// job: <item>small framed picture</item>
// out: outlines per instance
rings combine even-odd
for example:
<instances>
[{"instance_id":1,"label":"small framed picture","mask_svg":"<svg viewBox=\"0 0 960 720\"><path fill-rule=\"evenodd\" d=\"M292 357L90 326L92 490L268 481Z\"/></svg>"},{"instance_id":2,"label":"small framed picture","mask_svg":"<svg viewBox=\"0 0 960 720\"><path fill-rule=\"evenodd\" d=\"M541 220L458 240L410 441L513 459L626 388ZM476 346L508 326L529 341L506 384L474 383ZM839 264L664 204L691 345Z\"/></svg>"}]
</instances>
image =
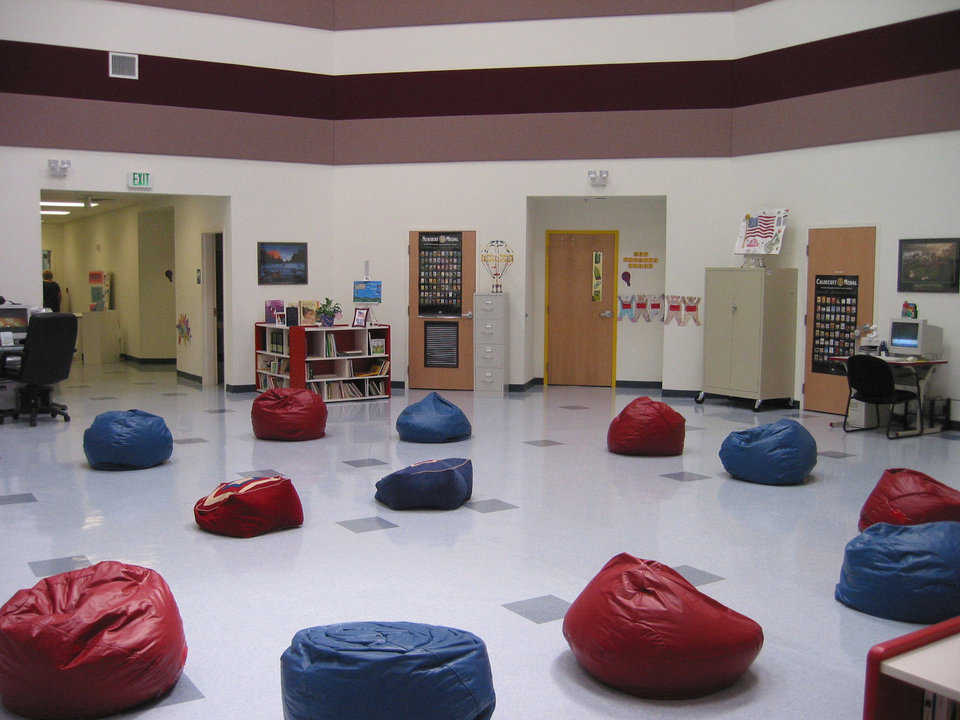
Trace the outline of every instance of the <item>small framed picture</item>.
<instances>
[{"instance_id":1,"label":"small framed picture","mask_svg":"<svg viewBox=\"0 0 960 720\"><path fill-rule=\"evenodd\" d=\"M369 308L356 308L352 325L354 327L365 327L367 323Z\"/></svg>"}]
</instances>

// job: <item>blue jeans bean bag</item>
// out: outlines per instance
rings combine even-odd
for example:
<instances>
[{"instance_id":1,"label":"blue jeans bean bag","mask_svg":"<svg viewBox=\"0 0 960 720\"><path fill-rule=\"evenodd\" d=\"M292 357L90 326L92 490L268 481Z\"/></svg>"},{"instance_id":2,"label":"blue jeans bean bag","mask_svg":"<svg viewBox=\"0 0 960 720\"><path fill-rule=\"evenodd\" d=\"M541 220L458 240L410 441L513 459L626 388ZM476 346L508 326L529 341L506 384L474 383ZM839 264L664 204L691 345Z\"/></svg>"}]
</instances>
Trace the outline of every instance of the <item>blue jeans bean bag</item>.
<instances>
[{"instance_id":1,"label":"blue jeans bean bag","mask_svg":"<svg viewBox=\"0 0 960 720\"><path fill-rule=\"evenodd\" d=\"M419 509L439 509L448 510L458 508L471 497L473 470L471 460L462 458L447 458L449 459L424 461L394 472L382 478L376 485L376 499L394 510Z\"/></svg>"},{"instance_id":2,"label":"blue jeans bean bag","mask_svg":"<svg viewBox=\"0 0 960 720\"><path fill-rule=\"evenodd\" d=\"M469 437L472 431L471 424L461 409L435 392L431 392L424 399L405 408L398 417L396 427L401 440L410 442L433 443L454 441Z\"/></svg>"},{"instance_id":3,"label":"blue jeans bean bag","mask_svg":"<svg viewBox=\"0 0 960 720\"><path fill-rule=\"evenodd\" d=\"M837 600L855 609L879 617L907 622L930 624L960 615L960 522L949 521L906 526L879 523L872 525L847 544L839 582L836 586L835 596Z\"/></svg>"},{"instance_id":4,"label":"blue jeans bean bag","mask_svg":"<svg viewBox=\"0 0 960 720\"><path fill-rule=\"evenodd\" d=\"M723 442L719 454L722 464L729 474L736 478L751 482L770 485L785 485L802 484L817 463L817 446L813 436L799 423L788 418L783 418L773 423L731 433Z\"/></svg>"},{"instance_id":5,"label":"blue jeans bean bag","mask_svg":"<svg viewBox=\"0 0 960 720\"><path fill-rule=\"evenodd\" d=\"M452 628L404 622L357 622L308 628L295 633L290 647L281 656L281 689L285 720L486 720L493 715L495 700L491 669L484 642L469 632Z\"/></svg>"},{"instance_id":6,"label":"blue jeans bean bag","mask_svg":"<svg viewBox=\"0 0 960 720\"><path fill-rule=\"evenodd\" d=\"M97 415L93 423L84 433L83 445L85 454L91 466L97 469L110 469L117 470L147 468L165 462L172 454L173 437L162 417L136 409L125 411L110 411Z\"/></svg>"}]
</instances>

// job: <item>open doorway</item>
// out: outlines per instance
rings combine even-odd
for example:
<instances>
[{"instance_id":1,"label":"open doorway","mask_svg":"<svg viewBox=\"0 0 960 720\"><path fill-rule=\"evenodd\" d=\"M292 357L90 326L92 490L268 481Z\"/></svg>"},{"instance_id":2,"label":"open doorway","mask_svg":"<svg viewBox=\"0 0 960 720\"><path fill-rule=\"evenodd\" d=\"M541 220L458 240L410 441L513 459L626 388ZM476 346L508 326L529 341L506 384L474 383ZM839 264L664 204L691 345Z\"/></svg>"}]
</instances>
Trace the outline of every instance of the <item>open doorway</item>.
<instances>
[{"instance_id":1,"label":"open doorway","mask_svg":"<svg viewBox=\"0 0 960 720\"><path fill-rule=\"evenodd\" d=\"M62 309L87 314L81 320L80 345L84 362L104 363L122 359L142 364L174 364L179 377L207 384L223 383L224 343L223 334L224 232L229 216L229 198L217 197L42 190L41 203L71 203L58 206L44 205L70 214L42 216L42 247L45 259L63 287ZM215 236L210 273L202 272L202 233L212 231ZM85 344L83 326L102 326L96 338ZM96 301L92 280L107 281L99 291L100 307L90 308ZM207 284L211 289L210 314L203 304ZM212 329L212 340L208 342L207 328Z\"/></svg>"},{"instance_id":2,"label":"open doorway","mask_svg":"<svg viewBox=\"0 0 960 720\"><path fill-rule=\"evenodd\" d=\"M658 388L662 383L664 324L652 306L659 305L662 311L665 287L666 223L666 196L612 197L595 197L552 196L548 197L527 197L527 307L532 308L532 330L526 333L524 350L530 374L534 380L546 378L551 382L547 366L547 352L553 340L547 341L547 236L549 231L616 233L617 241L611 280L605 274L600 292L602 311L611 310L613 317L606 321L615 325L615 362L610 382L623 386ZM573 278L574 291L591 298L594 291L592 272L584 271L581 278ZM569 346L577 339L568 337L560 346ZM604 255L601 259L600 270L606 264ZM551 312L558 311L551 300Z\"/></svg>"}]
</instances>

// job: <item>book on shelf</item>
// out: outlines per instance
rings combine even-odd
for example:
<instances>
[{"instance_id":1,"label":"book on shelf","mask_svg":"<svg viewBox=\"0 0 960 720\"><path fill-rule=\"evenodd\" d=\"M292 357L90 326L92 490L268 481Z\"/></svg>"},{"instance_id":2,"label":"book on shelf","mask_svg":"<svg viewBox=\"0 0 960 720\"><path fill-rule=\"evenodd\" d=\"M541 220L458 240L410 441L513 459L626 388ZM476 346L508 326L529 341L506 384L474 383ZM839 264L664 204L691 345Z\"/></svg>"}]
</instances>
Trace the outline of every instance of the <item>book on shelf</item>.
<instances>
[{"instance_id":1,"label":"book on shelf","mask_svg":"<svg viewBox=\"0 0 960 720\"><path fill-rule=\"evenodd\" d=\"M276 313L284 313L284 302L281 300L265 300L265 322L272 324L276 322Z\"/></svg>"},{"instance_id":2,"label":"book on shelf","mask_svg":"<svg viewBox=\"0 0 960 720\"><path fill-rule=\"evenodd\" d=\"M385 354L386 350L386 338L369 337L369 354L374 355Z\"/></svg>"},{"instance_id":3,"label":"book on shelf","mask_svg":"<svg viewBox=\"0 0 960 720\"><path fill-rule=\"evenodd\" d=\"M285 318L285 324L289 327L300 325L299 318L299 309L297 305L290 305L286 307Z\"/></svg>"},{"instance_id":4,"label":"book on shelf","mask_svg":"<svg viewBox=\"0 0 960 720\"><path fill-rule=\"evenodd\" d=\"M384 388L384 381L378 380L369 380L369 395L385 395Z\"/></svg>"},{"instance_id":5,"label":"book on shelf","mask_svg":"<svg viewBox=\"0 0 960 720\"><path fill-rule=\"evenodd\" d=\"M347 350L341 350L339 355L348 356L359 355L363 355L364 353L363 349L351 349Z\"/></svg>"},{"instance_id":6,"label":"book on shelf","mask_svg":"<svg viewBox=\"0 0 960 720\"><path fill-rule=\"evenodd\" d=\"M285 341L284 332L281 330L269 330L267 337L267 351L282 354L286 354L285 349Z\"/></svg>"},{"instance_id":7,"label":"book on shelf","mask_svg":"<svg viewBox=\"0 0 960 720\"><path fill-rule=\"evenodd\" d=\"M385 375L389 367L389 360L376 360L369 365L365 370L355 373L355 375L364 377L369 376L374 376Z\"/></svg>"},{"instance_id":8,"label":"book on shelf","mask_svg":"<svg viewBox=\"0 0 960 720\"><path fill-rule=\"evenodd\" d=\"M301 325L315 325L317 322L317 300L299 300L299 317Z\"/></svg>"},{"instance_id":9,"label":"book on shelf","mask_svg":"<svg viewBox=\"0 0 960 720\"><path fill-rule=\"evenodd\" d=\"M326 356L332 358L338 356L335 335L335 333L325 333L326 352Z\"/></svg>"}]
</instances>

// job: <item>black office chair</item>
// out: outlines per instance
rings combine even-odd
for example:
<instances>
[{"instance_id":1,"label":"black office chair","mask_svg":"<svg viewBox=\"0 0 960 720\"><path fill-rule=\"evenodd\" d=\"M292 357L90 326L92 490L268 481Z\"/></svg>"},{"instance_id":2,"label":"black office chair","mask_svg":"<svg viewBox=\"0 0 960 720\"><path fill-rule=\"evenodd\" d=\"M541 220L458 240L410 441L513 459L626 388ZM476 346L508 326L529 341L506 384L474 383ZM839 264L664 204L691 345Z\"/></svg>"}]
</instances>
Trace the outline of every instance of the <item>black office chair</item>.
<instances>
[{"instance_id":1,"label":"black office chair","mask_svg":"<svg viewBox=\"0 0 960 720\"><path fill-rule=\"evenodd\" d=\"M879 405L889 405L890 409L886 431L889 440L923 434L923 416L920 398L919 381L914 374L917 392L895 388L895 378L891 366L881 358L869 355L858 354L847 358L847 375L850 392L843 423L843 428L846 433L879 428ZM907 427L908 406L911 401L916 401L917 405L918 431L907 435L899 434L891 435L890 430L893 418L893 405L904 403L904 427ZM855 428L848 428L847 424L851 399L876 406L877 424L871 427Z\"/></svg>"},{"instance_id":2,"label":"black office chair","mask_svg":"<svg viewBox=\"0 0 960 720\"><path fill-rule=\"evenodd\" d=\"M0 415L0 424L6 415L11 415L16 419L21 414L29 415L31 427L36 425L38 414L48 413L54 418L60 414L68 423L67 405L51 402L51 395L54 385L68 378L75 349L77 334L77 317L71 313L39 313L31 316L21 361L19 367L7 368L5 362L2 369L2 377L22 384L17 391L17 407Z\"/></svg>"}]
</instances>

